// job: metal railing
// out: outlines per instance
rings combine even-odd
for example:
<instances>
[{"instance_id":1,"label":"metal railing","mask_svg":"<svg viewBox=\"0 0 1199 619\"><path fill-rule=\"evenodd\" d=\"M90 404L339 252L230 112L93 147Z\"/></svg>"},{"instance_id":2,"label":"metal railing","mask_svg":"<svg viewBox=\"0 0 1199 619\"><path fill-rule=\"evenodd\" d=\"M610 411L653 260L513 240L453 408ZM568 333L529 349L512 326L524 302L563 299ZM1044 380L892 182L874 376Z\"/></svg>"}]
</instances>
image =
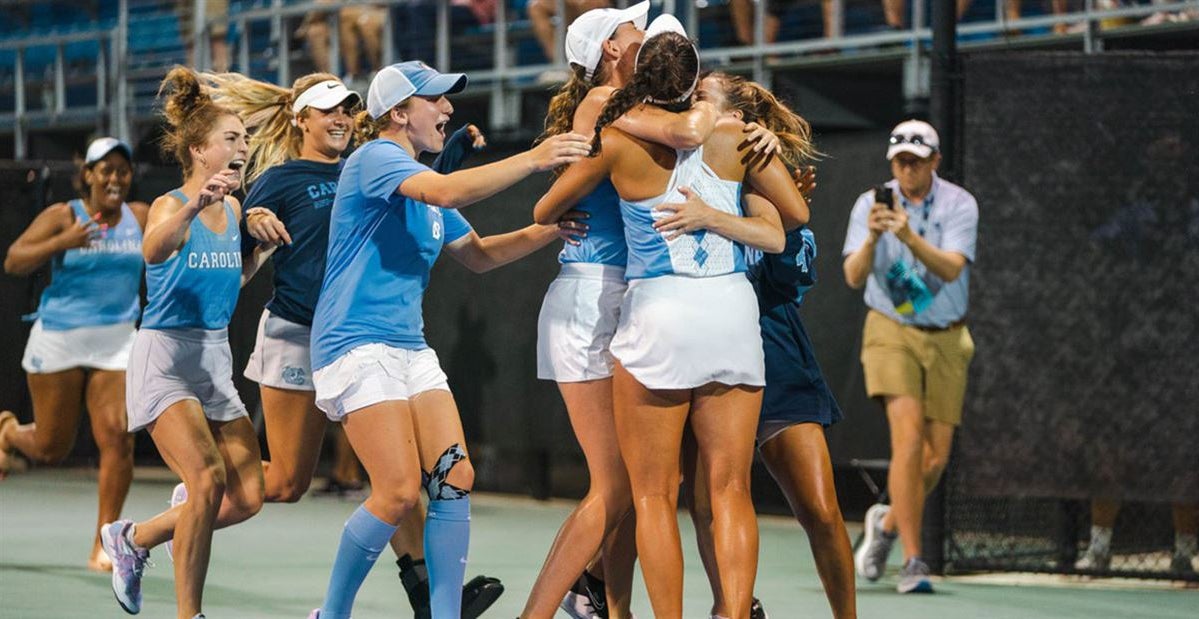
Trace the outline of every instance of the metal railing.
<instances>
[{"instance_id":1,"label":"metal railing","mask_svg":"<svg viewBox=\"0 0 1199 619\"><path fill-rule=\"evenodd\" d=\"M350 6L384 6L382 27L382 64L404 59L397 44L418 38L429 41L433 64L443 70L460 70L466 65L472 78L468 95L488 97L491 126L498 128L518 127L521 93L561 78L567 69L562 53L566 22L556 18L553 59L544 60L539 52L521 62L533 33L504 0L499 0L492 23L455 27L455 8L446 0L347 0L336 4L263 0L225 16L206 16L204 0L194 0L190 36L195 66L202 69L211 67L211 34L217 26L229 25L233 70L286 85L312 58L292 43L293 26L310 14L323 13L328 37L328 65L336 70L341 64L341 11ZM12 125L17 159L25 157L30 126L94 122L97 129L130 140L132 114L146 115L151 108L153 84L183 51L148 64L130 56L130 0L118 0L118 24L116 29L0 40L0 51L15 50L12 90L15 102L11 112L0 112L0 130ZM716 9L717 0L654 0L652 11L678 14L692 36L699 41L705 66L722 66L770 86L776 71L852 58L899 58L904 64L904 95L909 98L924 96L928 89L927 50L931 36L925 2L910 1L907 29L844 35L846 0L833 0L829 36L766 42L766 18L771 6L770 0L754 0L753 42L749 45L703 47L706 30L702 14ZM958 38L991 37L983 41L966 41L959 45L962 50L1029 39L1076 46L1090 53L1102 52L1104 38L1130 30L1126 28L1104 29L1104 21L1141 18L1160 11L1199 11L1199 0L1184 0L1100 9L1096 0L1086 0L1082 12L1007 19L1005 0L996 0L993 19L958 24ZM77 41L97 41L100 49L95 62L96 105L71 105L67 91L68 73L62 50ZM27 49L54 46L57 54L45 80L30 80L25 55ZM433 32L396 32L396 16L416 15L415 11L433 11ZM1074 34L1047 36L1034 34L1059 25L1083 24ZM33 110L27 101L31 86L42 87L43 108ZM171 3L133 0L136 9L170 10ZM1199 29L1199 20L1169 27ZM556 0L558 15L565 15L565 0ZM620 0L612 4L625 7L631 0Z\"/></svg>"}]
</instances>

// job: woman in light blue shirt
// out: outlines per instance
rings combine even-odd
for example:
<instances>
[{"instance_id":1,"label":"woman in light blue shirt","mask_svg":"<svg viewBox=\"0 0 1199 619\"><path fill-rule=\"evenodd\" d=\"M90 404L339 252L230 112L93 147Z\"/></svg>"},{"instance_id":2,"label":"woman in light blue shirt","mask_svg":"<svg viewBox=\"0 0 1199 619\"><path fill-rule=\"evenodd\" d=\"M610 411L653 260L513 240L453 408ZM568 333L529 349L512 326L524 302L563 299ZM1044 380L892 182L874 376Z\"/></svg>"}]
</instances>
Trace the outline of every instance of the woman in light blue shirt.
<instances>
[{"instance_id":1,"label":"woman in light blue shirt","mask_svg":"<svg viewBox=\"0 0 1199 619\"><path fill-rule=\"evenodd\" d=\"M38 462L51 463L62 461L73 447L85 401L99 453L99 516L88 568L100 571L111 569L111 563L101 549L99 524L118 519L131 483L133 463L133 437L128 433L125 409L125 374L141 308L139 296L143 267L141 255L142 233L148 206L141 202L125 203L133 177L130 147L114 138L104 137L90 143L80 175L82 197L46 208L8 250L4 271L14 275L28 275L49 261L51 265L51 283L43 292L23 360L33 405L34 423L18 425L11 411L0 412L0 478L8 470L8 452L17 451Z\"/></svg>"},{"instance_id":2,"label":"woman in light blue shirt","mask_svg":"<svg viewBox=\"0 0 1199 619\"><path fill-rule=\"evenodd\" d=\"M676 31L656 33L652 24L640 51L633 80L611 98L597 120L599 156L571 166L535 208L535 219L548 224L606 178L610 178L619 195L628 246L627 289L611 349L617 361L614 378L615 424L622 456L627 464L637 516L638 548L655 617L679 618L682 611L682 569L676 515L679 455L684 424L691 421L711 483L717 557L721 563L722 588L736 617L749 608L757 556L755 523L748 491L749 468L764 376L756 297L745 275L745 245L774 253L784 249L779 210L786 210L795 220L806 221L806 207L782 162L748 167L737 147L744 139L740 121L721 122L700 148L676 151L606 126L642 102L673 110L688 106L698 78L698 53L690 41ZM743 214L740 200L742 180L750 182L769 202L753 202ZM701 212L670 204L696 192L713 208Z\"/></svg>"},{"instance_id":3,"label":"woman in light blue shirt","mask_svg":"<svg viewBox=\"0 0 1199 619\"><path fill-rule=\"evenodd\" d=\"M484 199L530 175L581 159L588 150L585 137L572 134L557 136L527 152L487 165L443 176L415 160L423 152L440 152L453 107L444 96L465 88L465 74L442 74L418 61L383 68L372 81L367 97L367 110L356 119L361 146L346 160L334 201L325 276L313 320L312 363L317 404L331 420L339 421L372 480L371 494L346 522L322 608L312 611L311 618L341 619L349 616L357 590L403 517L418 504L422 481L429 498L425 534L426 562L430 579L433 618L460 617L461 589L469 541L470 493L474 478L457 409L435 352L425 343L421 304L433 264L443 248L471 270L482 271L513 261L556 239L556 226L532 226L504 235L480 238L456 209Z\"/></svg>"},{"instance_id":4,"label":"woman in light blue shirt","mask_svg":"<svg viewBox=\"0 0 1199 619\"><path fill-rule=\"evenodd\" d=\"M104 548L113 561L113 589L119 605L133 615L141 609L140 581L151 548L166 542L169 555L173 551L177 610L180 617L201 616L201 602L213 530L241 522L256 514L263 502L263 478L257 436L234 386L227 330L241 287L269 252L258 249L243 264L239 229L240 203L227 195L238 187L247 152L245 127L233 112L216 104L191 70L178 66L164 78L164 114L169 125L164 146L183 165L183 186L158 198L151 206L143 249L147 270L148 304L131 355L126 388L130 432L146 428L168 466L183 480L183 488L172 496L170 509L145 521L119 520L101 527Z\"/></svg>"}]
</instances>

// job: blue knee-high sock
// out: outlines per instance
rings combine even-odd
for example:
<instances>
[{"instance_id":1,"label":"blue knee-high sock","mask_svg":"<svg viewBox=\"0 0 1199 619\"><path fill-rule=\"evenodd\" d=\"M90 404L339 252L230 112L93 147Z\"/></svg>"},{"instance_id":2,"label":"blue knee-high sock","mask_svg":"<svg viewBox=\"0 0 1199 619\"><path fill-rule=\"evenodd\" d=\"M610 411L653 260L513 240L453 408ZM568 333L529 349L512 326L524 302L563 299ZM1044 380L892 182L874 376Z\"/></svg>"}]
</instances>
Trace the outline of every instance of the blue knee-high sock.
<instances>
[{"instance_id":1,"label":"blue knee-high sock","mask_svg":"<svg viewBox=\"0 0 1199 619\"><path fill-rule=\"evenodd\" d=\"M320 614L322 619L349 619L356 593L381 552L388 544L397 527L387 524L360 506L346 521L334 562L326 595Z\"/></svg>"},{"instance_id":2,"label":"blue knee-high sock","mask_svg":"<svg viewBox=\"0 0 1199 619\"><path fill-rule=\"evenodd\" d=\"M458 619L461 615L461 599L470 535L470 503L469 496L451 500L433 500L429 502L425 528L425 558L429 576L432 614L433 619Z\"/></svg>"}]
</instances>

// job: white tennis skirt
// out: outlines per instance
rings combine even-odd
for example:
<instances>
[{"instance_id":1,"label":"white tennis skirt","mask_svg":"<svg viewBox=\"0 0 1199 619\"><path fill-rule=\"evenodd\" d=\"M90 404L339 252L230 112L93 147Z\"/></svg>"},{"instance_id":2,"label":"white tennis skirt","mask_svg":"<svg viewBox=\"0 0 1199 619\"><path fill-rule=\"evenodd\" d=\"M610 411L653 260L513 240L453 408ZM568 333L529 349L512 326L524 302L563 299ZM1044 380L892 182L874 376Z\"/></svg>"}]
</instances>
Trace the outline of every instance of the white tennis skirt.
<instances>
[{"instance_id":1,"label":"white tennis skirt","mask_svg":"<svg viewBox=\"0 0 1199 619\"><path fill-rule=\"evenodd\" d=\"M246 378L265 386L281 389L308 391L316 391L312 379L310 352L310 327L289 321L273 314L265 308L259 322L255 345L244 373Z\"/></svg>"},{"instance_id":2,"label":"white tennis skirt","mask_svg":"<svg viewBox=\"0 0 1199 619\"><path fill-rule=\"evenodd\" d=\"M213 421L226 422L248 415L233 382L233 363L226 330L191 329L143 329L139 331L133 346L126 378L126 397L129 431L134 432L151 424L171 405L184 400L195 400L200 404L206 417Z\"/></svg>"},{"instance_id":3,"label":"white tennis skirt","mask_svg":"<svg viewBox=\"0 0 1199 619\"><path fill-rule=\"evenodd\" d=\"M39 318L32 326L22 360L22 367L28 373L52 373L74 368L88 368L113 371L126 371L137 330L133 323L85 327L58 331L46 330Z\"/></svg>"},{"instance_id":4,"label":"white tennis skirt","mask_svg":"<svg viewBox=\"0 0 1199 619\"><path fill-rule=\"evenodd\" d=\"M562 265L559 275L549 286L539 314L537 352L538 378L560 382L577 382L607 378L612 375L614 365L610 344L618 325L621 305L627 286L624 280L624 269L607 265L583 263L567 263Z\"/></svg>"},{"instance_id":5,"label":"white tennis skirt","mask_svg":"<svg viewBox=\"0 0 1199 619\"><path fill-rule=\"evenodd\" d=\"M690 389L714 382L729 385L765 386L764 356L759 324L758 303L750 282L742 272L714 277L692 277L669 275L630 281L621 309L619 326L611 343L612 353L637 381L649 389Z\"/></svg>"}]
</instances>

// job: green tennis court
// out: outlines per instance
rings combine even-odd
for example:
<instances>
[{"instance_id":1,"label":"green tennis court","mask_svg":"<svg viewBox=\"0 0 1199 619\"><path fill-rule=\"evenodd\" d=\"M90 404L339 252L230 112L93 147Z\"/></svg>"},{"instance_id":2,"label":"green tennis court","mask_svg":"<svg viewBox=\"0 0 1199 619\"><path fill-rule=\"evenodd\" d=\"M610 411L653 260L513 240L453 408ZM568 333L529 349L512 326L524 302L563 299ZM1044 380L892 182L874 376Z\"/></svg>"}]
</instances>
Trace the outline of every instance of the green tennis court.
<instances>
[{"instance_id":1,"label":"green tennis court","mask_svg":"<svg viewBox=\"0 0 1199 619\"><path fill-rule=\"evenodd\" d=\"M43 469L0 481L0 617L18 619L126 616L112 598L108 576L85 570L95 510L95 484L90 471ZM209 618L302 618L320 603L342 523L356 504L331 498L309 497L297 505L268 505L253 521L216 533L205 598L205 612ZM1046 576L954 578L937 582L936 596L900 596L894 592L894 575L877 584L859 584L860 617L1099 618L1193 618L1199 615L1199 589L1185 589L1172 584L1068 579ZM496 495L475 495L469 577L480 572L502 578L508 590L484 617L516 617L556 530L571 506L567 501L544 502ZM828 616L828 610L802 529L789 519L761 518L761 558L756 591L773 619ZM363 587L355 610L357 619L411 616L390 556L385 553ZM164 617L174 614L172 568L162 550L155 550L144 583L143 617ZM139 469L124 514L141 519L165 507L173 481L165 471ZM685 617L706 617L709 603L707 584L694 547L686 547ZM651 616L648 600L638 576L633 609L643 619ZM693 539L688 518L680 519L685 540Z\"/></svg>"}]
</instances>

